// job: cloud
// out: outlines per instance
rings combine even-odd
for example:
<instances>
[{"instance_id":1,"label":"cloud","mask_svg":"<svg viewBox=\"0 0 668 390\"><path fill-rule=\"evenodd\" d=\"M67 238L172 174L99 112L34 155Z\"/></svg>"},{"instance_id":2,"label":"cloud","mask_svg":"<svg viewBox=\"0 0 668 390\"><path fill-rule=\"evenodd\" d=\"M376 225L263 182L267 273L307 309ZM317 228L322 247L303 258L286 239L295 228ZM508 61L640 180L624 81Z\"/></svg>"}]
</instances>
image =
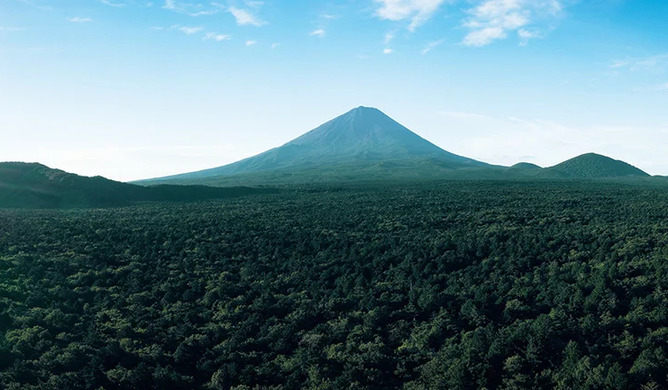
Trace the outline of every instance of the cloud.
<instances>
[{"instance_id":1,"label":"cloud","mask_svg":"<svg viewBox=\"0 0 668 390\"><path fill-rule=\"evenodd\" d=\"M7 32L16 31L22 31L26 30L24 28L12 27L6 27L0 26L0 31L9 31Z\"/></svg>"},{"instance_id":2,"label":"cloud","mask_svg":"<svg viewBox=\"0 0 668 390\"><path fill-rule=\"evenodd\" d=\"M53 8L50 6L45 6L38 4L37 4L32 0L18 0L21 2L35 8L45 11L51 11Z\"/></svg>"},{"instance_id":3,"label":"cloud","mask_svg":"<svg viewBox=\"0 0 668 390\"><path fill-rule=\"evenodd\" d=\"M112 2L108 0L99 0L99 2L111 7L123 7L127 5L128 4L122 3L118 3Z\"/></svg>"},{"instance_id":4,"label":"cloud","mask_svg":"<svg viewBox=\"0 0 668 390\"><path fill-rule=\"evenodd\" d=\"M252 46L258 43L256 42L258 41L251 40L247 40L245 43L246 46Z\"/></svg>"},{"instance_id":5,"label":"cloud","mask_svg":"<svg viewBox=\"0 0 668 390\"><path fill-rule=\"evenodd\" d=\"M649 56L630 58L620 60L616 60L609 66L614 69L623 69L631 71L644 71L661 70L668 67L668 53L662 54Z\"/></svg>"},{"instance_id":6,"label":"cloud","mask_svg":"<svg viewBox=\"0 0 668 390\"><path fill-rule=\"evenodd\" d=\"M74 23L85 23L92 22L92 19L87 17L70 17L72 18L67 18L68 21Z\"/></svg>"},{"instance_id":7,"label":"cloud","mask_svg":"<svg viewBox=\"0 0 668 390\"><path fill-rule=\"evenodd\" d=\"M386 48L383 50L383 54L387 54L385 55L391 54L395 51L392 50L394 49Z\"/></svg>"},{"instance_id":8,"label":"cloud","mask_svg":"<svg viewBox=\"0 0 668 390\"><path fill-rule=\"evenodd\" d=\"M203 30L203 27L190 27L184 26L182 27L177 27L177 29L187 35L191 35L199 32Z\"/></svg>"},{"instance_id":9,"label":"cloud","mask_svg":"<svg viewBox=\"0 0 668 390\"><path fill-rule=\"evenodd\" d=\"M529 40L532 39L536 38L540 38L543 36L537 31L533 31L522 28L523 29L519 29L517 33L520 40L520 44L521 46L525 46L527 45Z\"/></svg>"},{"instance_id":10,"label":"cloud","mask_svg":"<svg viewBox=\"0 0 668 390\"><path fill-rule=\"evenodd\" d=\"M434 48L441 44L444 40L442 38L441 40L430 42L421 52L422 56L426 54Z\"/></svg>"},{"instance_id":11,"label":"cloud","mask_svg":"<svg viewBox=\"0 0 668 390\"><path fill-rule=\"evenodd\" d=\"M316 36L320 38L324 37L326 34L325 30L321 29L318 29L313 31L308 35L312 36Z\"/></svg>"},{"instance_id":12,"label":"cloud","mask_svg":"<svg viewBox=\"0 0 668 390\"><path fill-rule=\"evenodd\" d=\"M280 45L280 43L272 43L271 48L271 50L273 50L279 47Z\"/></svg>"},{"instance_id":13,"label":"cloud","mask_svg":"<svg viewBox=\"0 0 668 390\"><path fill-rule=\"evenodd\" d=\"M381 5L377 10L376 15L382 19L387 20L396 21L411 20L407 30L412 31L431 18L445 0L374 0Z\"/></svg>"},{"instance_id":14,"label":"cloud","mask_svg":"<svg viewBox=\"0 0 668 390\"><path fill-rule=\"evenodd\" d=\"M464 22L464 27L470 30L461 43L467 46L481 47L490 44L496 40L505 39L509 32L517 31L520 41L520 45L526 45L530 39L540 37L540 31L526 28L538 19L551 18L558 16L564 8L560 0L485 0L477 6L466 11L470 16Z\"/></svg>"},{"instance_id":15,"label":"cloud","mask_svg":"<svg viewBox=\"0 0 668 390\"><path fill-rule=\"evenodd\" d=\"M210 32L206 33L204 39L207 40L223 41L232 39L230 35L223 34L219 34Z\"/></svg>"},{"instance_id":16,"label":"cloud","mask_svg":"<svg viewBox=\"0 0 668 390\"><path fill-rule=\"evenodd\" d=\"M390 41L394 38L394 34L395 33L389 32L385 34L384 42L386 45L390 43Z\"/></svg>"},{"instance_id":17,"label":"cloud","mask_svg":"<svg viewBox=\"0 0 668 390\"><path fill-rule=\"evenodd\" d=\"M250 11L234 7L229 7L228 11L235 17L237 25L246 25L261 26L267 23L262 20L250 12Z\"/></svg>"},{"instance_id":18,"label":"cloud","mask_svg":"<svg viewBox=\"0 0 668 390\"><path fill-rule=\"evenodd\" d=\"M184 14L195 17L197 16L212 15L217 13L221 11L221 7L214 3L188 3L182 2L175 0L165 0L165 3L162 8L175 12Z\"/></svg>"},{"instance_id":19,"label":"cloud","mask_svg":"<svg viewBox=\"0 0 668 390\"><path fill-rule=\"evenodd\" d=\"M257 10L264 5L264 1L258 1L248 0L244 0L244 3L249 7Z\"/></svg>"},{"instance_id":20,"label":"cloud","mask_svg":"<svg viewBox=\"0 0 668 390\"><path fill-rule=\"evenodd\" d=\"M322 18L331 20L335 19L337 19L341 16L338 15L332 14L323 14L319 16L323 17Z\"/></svg>"},{"instance_id":21,"label":"cloud","mask_svg":"<svg viewBox=\"0 0 668 390\"><path fill-rule=\"evenodd\" d=\"M662 84L657 87L658 90L667 91L668 91L668 82L667 82L663 84Z\"/></svg>"}]
</instances>

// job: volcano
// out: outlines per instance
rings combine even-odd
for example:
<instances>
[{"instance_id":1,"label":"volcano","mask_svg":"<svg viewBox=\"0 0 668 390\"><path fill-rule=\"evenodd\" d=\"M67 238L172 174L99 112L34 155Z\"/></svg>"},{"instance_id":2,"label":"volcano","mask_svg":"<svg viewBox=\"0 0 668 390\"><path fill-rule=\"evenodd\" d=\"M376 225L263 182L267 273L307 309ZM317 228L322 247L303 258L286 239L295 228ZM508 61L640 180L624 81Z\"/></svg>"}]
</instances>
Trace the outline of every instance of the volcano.
<instances>
[{"instance_id":1,"label":"volcano","mask_svg":"<svg viewBox=\"0 0 668 390\"><path fill-rule=\"evenodd\" d=\"M488 164L448 152L419 136L377 109L368 107L358 107L325 123L320 126L281 146L249 158L231 164L205 170L143 181L142 184L178 182L185 183L214 183L216 178L237 177L250 175L255 178L262 177L268 179L280 177L330 177L334 175L351 177L357 174L371 176L390 174L394 172L408 172L412 167L422 172L438 170L452 170L489 167Z\"/></svg>"}]
</instances>

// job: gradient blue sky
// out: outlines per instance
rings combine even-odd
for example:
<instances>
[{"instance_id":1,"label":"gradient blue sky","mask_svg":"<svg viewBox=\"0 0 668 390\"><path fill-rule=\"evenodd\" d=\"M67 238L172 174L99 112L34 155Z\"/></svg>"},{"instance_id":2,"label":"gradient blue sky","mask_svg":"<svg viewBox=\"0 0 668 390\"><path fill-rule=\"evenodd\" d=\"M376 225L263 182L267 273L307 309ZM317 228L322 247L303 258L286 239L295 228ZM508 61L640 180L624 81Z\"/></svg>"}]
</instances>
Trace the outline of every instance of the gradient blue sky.
<instances>
[{"instance_id":1,"label":"gradient blue sky","mask_svg":"<svg viewBox=\"0 0 668 390\"><path fill-rule=\"evenodd\" d=\"M231 0L0 0L0 160L35 161L84 175L101 175L122 181L184 172L226 164L281 144L358 105L375 106L404 125L448 151L492 163L508 165L526 160L546 167L590 150L624 160L654 174L668 174L668 1L582 0L275 0L255 1Z\"/></svg>"}]
</instances>

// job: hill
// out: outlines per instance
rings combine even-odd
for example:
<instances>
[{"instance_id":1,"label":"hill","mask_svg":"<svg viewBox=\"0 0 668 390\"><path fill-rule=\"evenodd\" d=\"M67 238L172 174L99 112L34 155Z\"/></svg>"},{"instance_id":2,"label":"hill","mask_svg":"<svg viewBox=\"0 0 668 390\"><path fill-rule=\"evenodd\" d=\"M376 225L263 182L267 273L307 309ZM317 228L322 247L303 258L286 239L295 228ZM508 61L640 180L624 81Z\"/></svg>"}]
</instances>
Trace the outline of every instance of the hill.
<instances>
[{"instance_id":1,"label":"hill","mask_svg":"<svg viewBox=\"0 0 668 390\"><path fill-rule=\"evenodd\" d=\"M151 187L144 187L110 180L100 176L86 177L51 168L38 163L2 162L0 166L0 207L7 208L61 208L84 207L103 207L120 206L142 201L189 201L236 196L254 193L272 191L267 189L256 189L244 187L224 188L216 188L201 186L183 186L163 185Z\"/></svg>"},{"instance_id":2,"label":"hill","mask_svg":"<svg viewBox=\"0 0 668 390\"><path fill-rule=\"evenodd\" d=\"M593 153L588 153L576 157L544 170L545 176L557 178L580 179L630 178L638 178L649 177L650 175L639 169L625 162L601 155Z\"/></svg>"},{"instance_id":3,"label":"hill","mask_svg":"<svg viewBox=\"0 0 668 390\"><path fill-rule=\"evenodd\" d=\"M425 174L429 176L436 171L486 168L490 165L471 159L453 154L442 149L414 133L375 108L358 107L320 126L281 146L252 157L227 165L201 171L147 180L139 183L216 183L237 175L253 181L271 180L280 177L301 181L315 181L340 177L390 177L394 175L421 176Z\"/></svg>"},{"instance_id":4,"label":"hill","mask_svg":"<svg viewBox=\"0 0 668 390\"><path fill-rule=\"evenodd\" d=\"M542 170L542 168L536 164L524 162L520 162L510 167L510 169L518 171L533 171Z\"/></svg>"}]
</instances>

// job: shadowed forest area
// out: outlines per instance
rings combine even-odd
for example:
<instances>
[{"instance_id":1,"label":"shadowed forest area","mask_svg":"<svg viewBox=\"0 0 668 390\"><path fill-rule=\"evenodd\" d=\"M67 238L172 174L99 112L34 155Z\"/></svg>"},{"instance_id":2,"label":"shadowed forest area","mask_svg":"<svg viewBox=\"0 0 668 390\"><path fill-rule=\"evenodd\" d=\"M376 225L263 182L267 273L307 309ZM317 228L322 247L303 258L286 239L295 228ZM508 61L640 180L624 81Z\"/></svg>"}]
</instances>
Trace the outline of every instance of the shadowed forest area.
<instances>
[{"instance_id":1,"label":"shadowed forest area","mask_svg":"<svg viewBox=\"0 0 668 390\"><path fill-rule=\"evenodd\" d=\"M187 203L149 203L114 209L62 210L0 210L0 388L13 389L278 389L553 389L667 389L668 352L668 191L664 188L581 182L445 182L375 186L305 187L235 198Z\"/></svg>"}]
</instances>

